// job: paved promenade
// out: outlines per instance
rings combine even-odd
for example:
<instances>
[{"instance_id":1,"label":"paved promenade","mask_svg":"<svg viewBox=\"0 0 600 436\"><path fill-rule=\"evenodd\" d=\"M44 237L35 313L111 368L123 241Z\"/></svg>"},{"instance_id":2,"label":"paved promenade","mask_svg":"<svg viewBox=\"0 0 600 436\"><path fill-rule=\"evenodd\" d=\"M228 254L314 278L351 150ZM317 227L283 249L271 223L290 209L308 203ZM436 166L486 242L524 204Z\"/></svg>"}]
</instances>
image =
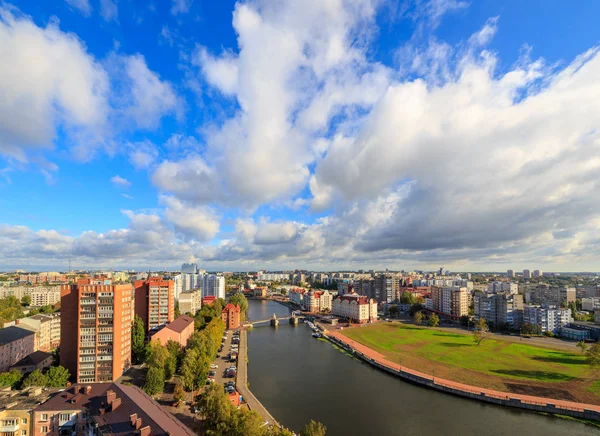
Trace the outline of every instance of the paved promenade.
<instances>
[{"instance_id":1,"label":"paved promenade","mask_svg":"<svg viewBox=\"0 0 600 436\"><path fill-rule=\"evenodd\" d=\"M400 365L388 360L380 353L343 335L341 332L329 330L326 334L346 344L381 365L391 369L413 375L430 381L434 388L438 386L460 391L470 394L481 395L507 402L518 399L521 403L544 407L551 406L567 410L582 412L585 410L600 413L600 406L541 397L516 394L488 389L478 387L455 382L448 380L432 376Z\"/></svg>"},{"instance_id":2,"label":"paved promenade","mask_svg":"<svg viewBox=\"0 0 600 436\"><path fill-rule=\"evenodd\" d=\"M240 331L240 338L238 360L238 367L236 385L238 392L240 393L250 409L258 412L265 421L273 425L279 425L266 409L251 392L247 385L247 335L246 330L242 329Z\"/></svg>"}]
</instances>

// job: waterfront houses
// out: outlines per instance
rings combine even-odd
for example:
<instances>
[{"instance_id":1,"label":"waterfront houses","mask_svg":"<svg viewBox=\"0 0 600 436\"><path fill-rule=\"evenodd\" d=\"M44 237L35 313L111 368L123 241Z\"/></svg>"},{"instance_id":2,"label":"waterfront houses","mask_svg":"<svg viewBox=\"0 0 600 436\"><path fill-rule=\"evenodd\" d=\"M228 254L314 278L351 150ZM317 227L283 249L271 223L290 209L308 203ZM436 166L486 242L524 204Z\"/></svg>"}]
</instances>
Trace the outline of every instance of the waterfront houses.
<instances>
[{"instance_id":1,"label":"waterfront houses","mask_svg":"<svg viewBox=\"0 0 600 436\"><path fill-rule=\"evenodd\" d=\"M332 314L339 317L351 320L352 322L361 323L371 322L377 320L377 303L374 299L370 299L366 296L359 295L354 292L349 292L347 294L334 298L332 304Z\"/></svg>"},{"instance_id":2,"label":"waterfront houses","mask_svg":"<svg viewBox=\"0 0 600 436\"><path fill-rule=\"evenodd\" d=\"M332 295L327 291L315 291L311 290L303 293L303 302L302 304L305 310L311 312L315 313L327 311L332 311Z\"/></svg>"},{"instance_id":3,"label":"waterfront houses","mask_svg":"<svg viewBox=\"0 0 600 436\"><path fill-rule=\"evenodd\" d=\"M228 303L222 311L222 319L225 324L225 328L230 330L233 329L238 329L240 326L240 306Z\"/></svg>"}]
</instances>

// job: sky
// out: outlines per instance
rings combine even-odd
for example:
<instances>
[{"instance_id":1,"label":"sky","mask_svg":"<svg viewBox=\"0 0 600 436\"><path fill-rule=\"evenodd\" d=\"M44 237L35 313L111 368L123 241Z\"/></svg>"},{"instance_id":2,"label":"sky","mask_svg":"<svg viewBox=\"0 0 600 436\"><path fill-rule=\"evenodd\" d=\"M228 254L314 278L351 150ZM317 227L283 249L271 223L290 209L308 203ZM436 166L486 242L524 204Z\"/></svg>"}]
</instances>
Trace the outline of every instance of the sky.
<instances>
[{"instance_id":1,"label":"sky","mask_svg":"<svg viewBox=\"0 0 600 436\"><path fill-rule=\"evenodd\" d=\"M259 0L253 1L165 0L32 0L0 3L0 269L42 270L76 268L175 268L190 260L209 270L306 269L448 269L456 271L498 271L527 268L551 271L600 271L600 26L600 1L580 0L574 4L556 0L478 0Z\"/></svg>"}]
</instances>

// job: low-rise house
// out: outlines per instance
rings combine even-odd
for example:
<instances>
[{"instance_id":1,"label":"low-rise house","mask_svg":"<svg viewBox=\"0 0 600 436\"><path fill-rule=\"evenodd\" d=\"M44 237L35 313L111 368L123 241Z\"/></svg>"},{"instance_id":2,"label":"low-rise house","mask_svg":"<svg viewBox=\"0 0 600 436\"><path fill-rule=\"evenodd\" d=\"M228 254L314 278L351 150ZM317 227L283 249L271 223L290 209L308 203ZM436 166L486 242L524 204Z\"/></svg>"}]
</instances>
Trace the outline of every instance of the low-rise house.
<instances>
[{"instance_id":1,"label":"low-rise house","mask_svg":"<svg viewBox=\"0 0 600 436\"><path fill-rule=\"evenodd\" d=\"M35 370L43 370L50 367L53 361L53 355L50 353L38 350L28 355L11 366L11 370L15 369L19 371L24 374L30 373Z\"/></svg>"},{"instance_id":2,"label":"low-rise house","mask_svg":"<svg viewBox=\"0 0 600 436\"><path fill-rule=\"evenodd\" d=\"M35 331L17 326L11 326L0 329L0 372L6 372L13 365L28 355L35 351L36 343L36 335Z\"/></svg>"},{"instance_id":3,"label":"low-rise house","mask_svg":"<svg viewBox=\"0 0 600 436\"><path fill-rule=\"evenodd\" d=\"M158 331L151 332L150 341L158 340L164 347L170 339L177 342L184 347L187 345L188 340L194 331L194 318L187 315L182 315L174 321L159 328Z\"/></svg>"},{"instance_id":4,"label":"low-rise house","mask_svg":"<svg viewBox=\"0 0 600 436\"><path fill-rule=\"evenodd\" d=\"M173 435L192 436L194 433L137 387L110 383L96 383L88 385L80 384L74 385L57 394L33 410L34 436L57 436L61 435L80 436L124 436L128 435L151 436L162 436Z\"/></svg>"},{"instance_id":5,"label":"low-rise house","mask_svg":"<svg viewBox=\"0 0 600 436\"><path fill-rule=\"evenodd\" d=\"M29 436L33 435L32 416L32 410L41 403L47 400L50 394L47 391L40 388L30 388L23 390L10 390L0 392L0 434L4 435L19 436Z\"/></svg>"}]
</instances>

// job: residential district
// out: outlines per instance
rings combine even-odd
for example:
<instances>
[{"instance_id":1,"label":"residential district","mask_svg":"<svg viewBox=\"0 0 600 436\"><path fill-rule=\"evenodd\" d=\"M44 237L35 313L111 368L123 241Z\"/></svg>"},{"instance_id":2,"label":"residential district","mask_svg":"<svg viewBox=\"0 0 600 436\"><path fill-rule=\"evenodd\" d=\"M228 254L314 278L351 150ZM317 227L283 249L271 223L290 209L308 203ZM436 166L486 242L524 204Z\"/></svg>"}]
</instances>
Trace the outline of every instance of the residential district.
<instances>
[{"instance_id":1,"label":"residential district","mask_svg":"<svg viewBox=\"0 0 600 436\"><path fill-rule=\"evenodd\" d=\"M0 405L0 434L4 436L57 435L171 435L202 434L212 429L214 434L253 434L247 426L254 426L267 434L294 434L277 423L248 389L245 360L238 362L238 356L245 353L245 331L255 320L246 319L247 299L270 299L290 307L292 313L322 326L314 331L334 331L355 325L379 324L403 318L436 327L441 325L474 332L480 336L491 331L525 338L542 337L549 341L573 341L590 350L600 338L600 283L596 274L547 274L540 270L483 274L414 271L375 271L329 272L294 271L233 273L208 273L194 264L183 264L179 272L91 271L43 272L6 272L0 274ZM245 414L236 424L227 423L210 407L223 400L233 413ZM324 434L326 427L313 421L302 430L302 434Z\"/></svg>"}]
</instances>

